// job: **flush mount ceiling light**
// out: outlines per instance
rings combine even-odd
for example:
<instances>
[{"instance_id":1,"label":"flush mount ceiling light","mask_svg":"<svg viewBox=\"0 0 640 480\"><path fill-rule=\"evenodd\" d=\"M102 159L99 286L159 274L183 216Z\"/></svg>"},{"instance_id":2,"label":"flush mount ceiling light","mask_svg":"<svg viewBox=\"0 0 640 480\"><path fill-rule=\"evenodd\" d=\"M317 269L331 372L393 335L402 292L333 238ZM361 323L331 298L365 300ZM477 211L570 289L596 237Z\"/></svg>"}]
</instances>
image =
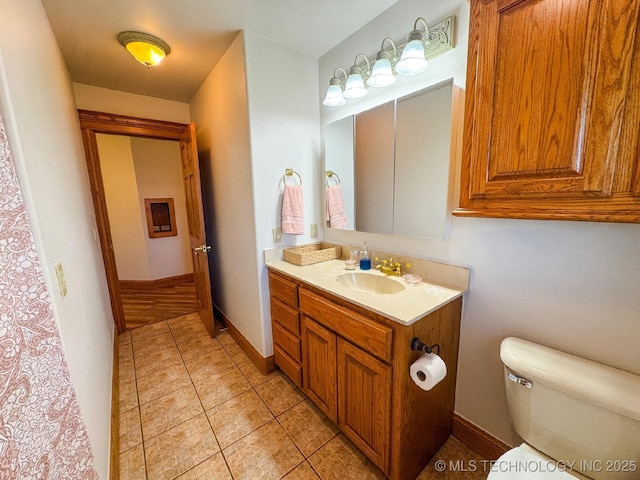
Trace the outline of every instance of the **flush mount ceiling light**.
<instances>
[{"instance_id":1,"label":"flush mount ceiling light","mask_svg":"<svg viewBox=\"0 0 640 480\"><path fill-rule=\"evenodd\" d=\"M330 85L323 103L326 106L341 106L346 104L345 98L350 99L359 98L367 94L367 87L373 87L380 88L392 85L396 82L396 75L414 75L424 72L428 66L428 60L436 57L454 48L453 40L455 15L451 15L429 27L423 17L415 19L413 30L409 34L406 40L396 45L391 38L387 37L383 40L381 48L375 59L369 59L363 54L358 54L348 76L343 68L337 67L330 81ZM347 79L346 83L335 75L339 68ZM364 58L366 63L356 64L360 56ZM420 22L423 26L424 30L417 29ZM390 46L385 49L385 42L389 42ZM402 49L402 55L398 55L398 49Z\"/></svg>"},{"instance_id":2,"label":"flush mount ceiling light","mask_svg":"<svg viewBox=\"0 0 640 480\"><path fill-rule=\"evenodd\" d=\"M118 33L118 40L136 60L149 68L158 64L170 53L170 47L162 40L152 35L140 32L128 31Z\"/></svg>"}]
</instances>

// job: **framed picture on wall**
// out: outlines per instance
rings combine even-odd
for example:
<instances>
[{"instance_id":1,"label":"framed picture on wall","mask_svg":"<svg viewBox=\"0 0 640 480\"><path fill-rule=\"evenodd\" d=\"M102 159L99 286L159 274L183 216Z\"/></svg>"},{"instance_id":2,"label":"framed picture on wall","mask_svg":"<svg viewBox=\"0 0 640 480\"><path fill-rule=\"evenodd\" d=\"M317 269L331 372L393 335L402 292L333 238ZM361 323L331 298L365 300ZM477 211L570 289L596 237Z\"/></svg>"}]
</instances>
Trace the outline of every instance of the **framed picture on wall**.
<instances>
[{"instance_id":1,"label":"framed picture on wall","mask_svg":"<svg viewBox=\"0 0 640 480\"><path fill-rule=\"evenodd\" d=\"M177 236L177 230L175 216L174 202L173 198L145 198L145 208L149 237L154 238L173 236Z\"/></svg>"}]
</instances>

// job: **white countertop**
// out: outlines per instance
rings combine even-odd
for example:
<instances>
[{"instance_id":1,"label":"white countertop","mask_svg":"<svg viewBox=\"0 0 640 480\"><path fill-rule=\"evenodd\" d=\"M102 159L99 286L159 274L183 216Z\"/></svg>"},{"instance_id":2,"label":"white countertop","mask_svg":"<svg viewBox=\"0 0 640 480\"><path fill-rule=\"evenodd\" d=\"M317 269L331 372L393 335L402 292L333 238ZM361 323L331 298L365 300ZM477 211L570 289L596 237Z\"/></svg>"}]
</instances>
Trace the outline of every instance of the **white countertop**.
<instances>
[{"instance_id":1,"label":"white countertop","mask_svg":"<svg viewBox=\"0 0 640 480\"><path fill-rule=\"evenodd\" d=\"M385 276L380 272L374 269L363 271L357 269L353 271L346 270L344 260L332 260L305 266L299 266L280 260L268 262L267 266L272 269L288 275L296 279L379 314L404 325L409 325L462 295L467 288L451 287L446 287L422 281L419 285L411 285L401 278L391 276L387 278L405 285L404 291L392 294L379 294L356 290L342 285L335 279L340 275L355 272L370 275Z\"/></svg>"}]
</instances>

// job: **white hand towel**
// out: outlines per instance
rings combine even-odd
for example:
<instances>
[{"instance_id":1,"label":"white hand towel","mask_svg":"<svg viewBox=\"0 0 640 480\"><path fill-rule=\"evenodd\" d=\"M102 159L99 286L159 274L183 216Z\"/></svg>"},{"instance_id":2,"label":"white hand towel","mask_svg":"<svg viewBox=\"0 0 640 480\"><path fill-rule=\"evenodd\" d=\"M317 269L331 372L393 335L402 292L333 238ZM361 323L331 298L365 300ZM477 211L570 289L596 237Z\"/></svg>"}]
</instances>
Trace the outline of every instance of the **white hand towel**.
<instances>
[{"instance_id":1,"label":"white hand towel","mask_svg":"<svg viewBox=\"0 0 640 480\"><path fill-rule=\"evenodd\" d=\"M343 191L340 184L326 187L326 201L327 219L329 222L329 226L333 228L343 229L347 225L348 221L345 210Z\"/></svg>"},{"instance_id":2,"label":"white hand towel","mask_svg":"<svg viewBox=\"0 0 640 480\"><path fill-rule=\"evenodd\" d=\"M303 194L301 186L297 185L285 185L283 194L281 216L281 227L283 233L294 234L300 235L304 233L304 217Z\"/></svg>"}]
</instances>

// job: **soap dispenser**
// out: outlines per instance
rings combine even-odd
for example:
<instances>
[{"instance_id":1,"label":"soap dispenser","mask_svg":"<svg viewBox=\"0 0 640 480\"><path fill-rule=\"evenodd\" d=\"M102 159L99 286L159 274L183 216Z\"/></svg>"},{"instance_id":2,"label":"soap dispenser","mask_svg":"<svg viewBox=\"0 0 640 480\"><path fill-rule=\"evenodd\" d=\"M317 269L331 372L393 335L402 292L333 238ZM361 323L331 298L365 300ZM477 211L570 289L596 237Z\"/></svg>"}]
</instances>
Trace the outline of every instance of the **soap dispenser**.
<instances>
[{"instance_id":1,"label":"soap dispenser","mask_svg":"<svg viewBox=\"0 0 640 480\"><path fill-rule=\"evenodd\" d=\"M360 253L360 269L363 270L370 270L371 268L371 260L367 245L365 240L362 251Z\"/></svg>"}]
</instances>

